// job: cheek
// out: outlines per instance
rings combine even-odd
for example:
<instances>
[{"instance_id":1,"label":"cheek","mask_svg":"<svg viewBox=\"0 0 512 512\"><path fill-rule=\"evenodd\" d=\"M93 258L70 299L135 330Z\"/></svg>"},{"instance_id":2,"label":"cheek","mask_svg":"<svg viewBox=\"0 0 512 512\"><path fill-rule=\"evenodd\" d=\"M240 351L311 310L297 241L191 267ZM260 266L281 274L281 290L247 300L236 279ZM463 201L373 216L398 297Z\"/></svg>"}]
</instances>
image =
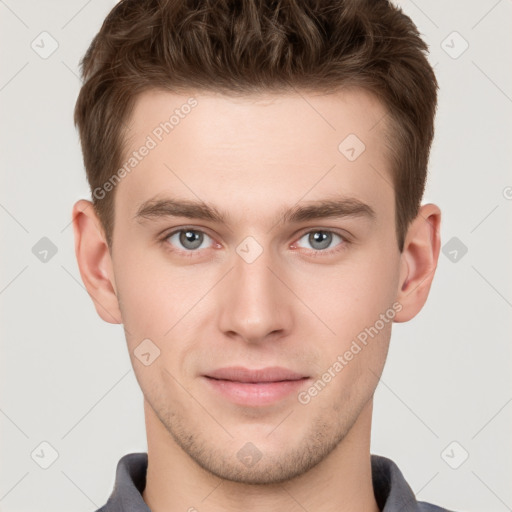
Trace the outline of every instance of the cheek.
<instances>
[{"instance_id":1,"label":"cheek","mask_svg":"<svg viewBox=\"0 0 512 512\"><path fill-rule=\"evenodd\" d=\"M319 327L325 333L318 347L318 375L320 379L319 388L328 380L329 390L319 402L334 400L342 407L349 402L362 403L373 393L387 356L393 319L396 313L395 303L397 276L396 256L391 252L386 255L382 250L378 259L375 252L362 252L345 264L335 269L325 270L321 280L315 279L316 283L323 283L321 287L309 287L310 295L304 295L304 301L315 306L315 312L334 333L327 330L325 326L315 324L314 330L318 334Z\"/></svg>"},{"instance_id":2,"label":"cheek","mask_svg":"<svg viewBox=\"0 0 512 512\"><path fill-rule=\"evenodd\" d=\"M312 274L315 278L303 279L298 277L297 288L297 293L324 324L322 328L326 335L336 338L342 343L349 338L356 336L359 332L372 325L391 307L395 300L398 280L398 266L391 257L383 260L362 254L361 257L353 258L349 263L329 268L317 268Z\"/></svg>"},{"instance_id":3,"label":"cheek","mask_svg":"<svg viewBox=\"0 0 512 512\"><path fill-rule=\"evenodd\" d=\"M129 334L136 337L161 338L173 325L180 310L183 306L183 282L171 274L169 268L149 256L141 250L139 253L132 252L129 257L120 259L119 264L116 268L116 283L119 291L120 307L125 327ZM193 286L191 282L187 286Z\"/></svg>"},{"instance_id":4,"label":"cheek","mask_svg":"<svg viewBox=\"0 0 512 512\"><path fill-rule=\"evenodd\" d=\"M116 282L119 290L120 306L128 349L137 375L145 384L140 381L142 389L155 388L158 382L164 382L172 386L173 381L168 372L174 375L187 372L190 353L194 351L198 336L198 322L206 319L209 313L205 309L207 301L201 300L215 283L214 275L208 276L192 267L179 267L171 265L161 253L157 254L147 250L140 250L119 262L120 266L116 270ZM135 359L141 343L148 338L157 348L158 358L147 368Z\"/></svg>"},{"instance_id":5,"label":"cheek","mask_svg":"<svg viewBox=\"0 0 512 512\"><path fill-rule=\"evenodd\" d=\"M306 400L318 394L317 407L333 408L346 416L348 411L363 405L373 394L384 366L389 346L393 318L396 312L393 307L392 280L384 278L382 273L374 272L367 268L365 272L358 273L354 271L338 277L325 288L322 301L319 306L319 313L335 334L327 333L317 346L318 356L317 379L313 385L314 389L306 392Z\"/></svg>"}]
</instances>

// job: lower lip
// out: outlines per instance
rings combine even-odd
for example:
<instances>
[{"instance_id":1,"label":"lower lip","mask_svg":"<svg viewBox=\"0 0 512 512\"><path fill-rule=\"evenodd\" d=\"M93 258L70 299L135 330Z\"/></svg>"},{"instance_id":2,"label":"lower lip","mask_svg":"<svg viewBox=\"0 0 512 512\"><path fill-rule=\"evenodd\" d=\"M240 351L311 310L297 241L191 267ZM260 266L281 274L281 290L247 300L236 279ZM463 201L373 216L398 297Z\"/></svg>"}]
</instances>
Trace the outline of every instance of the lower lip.
<instances>
[{"instance_id":1,"label":"lower lip","mask_svg":"<svg viewBox=\"0 0 512 512\"><path fill-rule=\"evenodd\" d=\"M250 406L258 406L270 404L286 397L292 393L296 392L304 385L308 378L295 380L261 383L245 383L225 380L221 380L205 377L205 379L212 388L236 404Z\"/></svg>"}]
</instances>

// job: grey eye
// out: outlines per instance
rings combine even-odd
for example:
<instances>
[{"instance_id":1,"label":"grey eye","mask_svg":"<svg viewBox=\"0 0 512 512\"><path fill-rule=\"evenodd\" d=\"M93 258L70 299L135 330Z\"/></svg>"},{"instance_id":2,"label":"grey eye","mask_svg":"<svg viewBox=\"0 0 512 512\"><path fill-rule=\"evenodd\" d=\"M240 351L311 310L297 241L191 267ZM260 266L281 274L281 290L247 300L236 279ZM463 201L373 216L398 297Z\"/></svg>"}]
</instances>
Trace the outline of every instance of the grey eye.
<instances>
[{"instance_id":1,"label":"grey eye","mask_svg":"<svg viewBox=\"0 0 512 512\"><path fill-rule=\"evenodd\" d=\"M333 241L333 237L337 237L342 240L341 236L333 232L325 230L316 230L308 233L302 236L300 240L307 238L307 243L309 243L314 250L320 251L325 249L329 247Z\"/></svg>"},{"instance_id":2,"label":"grey eye","mask_svg":"<svg viewBox=\"0 0 512 512\"><path fill-rule=\"evenodd\" d=\"M178 249L183 248L186 250L193 251L201 247L201 246L205 240L205 236L210 239L206 234L200 231L191 229L182 229L171 234L168 238L168 242L176 246L176 238L177 236Z\"/></svg>"}]
</instances>

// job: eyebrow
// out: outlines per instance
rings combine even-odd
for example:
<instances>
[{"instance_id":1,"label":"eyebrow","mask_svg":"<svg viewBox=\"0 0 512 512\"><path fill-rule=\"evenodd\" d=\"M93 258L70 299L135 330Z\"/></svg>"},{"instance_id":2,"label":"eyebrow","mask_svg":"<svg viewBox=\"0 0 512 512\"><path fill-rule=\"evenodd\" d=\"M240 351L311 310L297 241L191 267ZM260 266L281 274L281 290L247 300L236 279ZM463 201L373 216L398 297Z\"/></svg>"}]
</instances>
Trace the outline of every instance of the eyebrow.
<instances>
[{"instance_id":1,"label":"eyebrow","mask_svg":"<svg viewBox=\"0 0 512 512\"><path fill-rule=\"evenodd\" d=\"M278 215L278 222L285 223L293 223L326 218L363 217L374 219L377 215L372 207L356 198L340 197L340 198L309 201L305 204L294 206L290 208L283 208ZM134 217L138 222L169 217L183 217L210 221L221 224L226 224L230 216L222 212L212 205L208 205L204 202L173 198L153 198L142 203Z\"/></svg>"}]
</instances>

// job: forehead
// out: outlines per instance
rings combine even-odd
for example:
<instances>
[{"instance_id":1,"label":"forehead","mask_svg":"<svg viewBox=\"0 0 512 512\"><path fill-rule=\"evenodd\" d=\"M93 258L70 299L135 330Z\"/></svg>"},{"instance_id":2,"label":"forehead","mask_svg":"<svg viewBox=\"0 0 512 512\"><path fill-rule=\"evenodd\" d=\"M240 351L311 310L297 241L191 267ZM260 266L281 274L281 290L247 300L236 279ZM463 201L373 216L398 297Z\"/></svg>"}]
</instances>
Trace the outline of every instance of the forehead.
<instances>
[{"instance_id":1,"label":"forehead","mask_svg":"<svg viewBox=\"0 0 512 512\"><path fill-rule=\"evenodd\" d=\"M140 94L128 123L129 129L123 164L128 172L116 190L126 211L134 213L141 203L156 194L178 196L193 199L218 199L217 205L228 203L234 207L241 202L255 213L264 205L294 203L302 198L315 199L335 191L373 202L379 195L392 193L385 134L386 110L376 98L361 90L348 90L327 95L298 93L263 94L238 97L209 93L176 94L167 91L153 90Z\"/></svg>"},{"instance_id":2,"label":"forehead","mask_svg":"<svg viewBox=\"0 0 512 512\"><path fill-rule=\"evenodd\" d=\"M329 94L298 92L290 93L263 93L244 96L230 96L218 93L208 92L173 93L161 90L149 90L138 95L128 123L130 128L129 139L134 142L144 136L150 134L159 141L171 132L179 133L184 131L184 126L188 125L201 135L201 142L215 141L229 143L225 138L228 134L238 138L246 135L261 135L265 133L271 137L278 134L276 130L285 125L288 129L285 137L293 144L292 136L303 133L311 136L315 131L319 136L331 133L336 140L346 131L358 132L359 136L366 139L382 136L382 129L386 124L386 110L381 102L372 94L360 88L352 88ZM213 128L223 128L220 132L212 131ZM298 124L294 122L298 119L302 121ZM188 118L187 123L181 122Z\"/></svg>"}]
</instances>

